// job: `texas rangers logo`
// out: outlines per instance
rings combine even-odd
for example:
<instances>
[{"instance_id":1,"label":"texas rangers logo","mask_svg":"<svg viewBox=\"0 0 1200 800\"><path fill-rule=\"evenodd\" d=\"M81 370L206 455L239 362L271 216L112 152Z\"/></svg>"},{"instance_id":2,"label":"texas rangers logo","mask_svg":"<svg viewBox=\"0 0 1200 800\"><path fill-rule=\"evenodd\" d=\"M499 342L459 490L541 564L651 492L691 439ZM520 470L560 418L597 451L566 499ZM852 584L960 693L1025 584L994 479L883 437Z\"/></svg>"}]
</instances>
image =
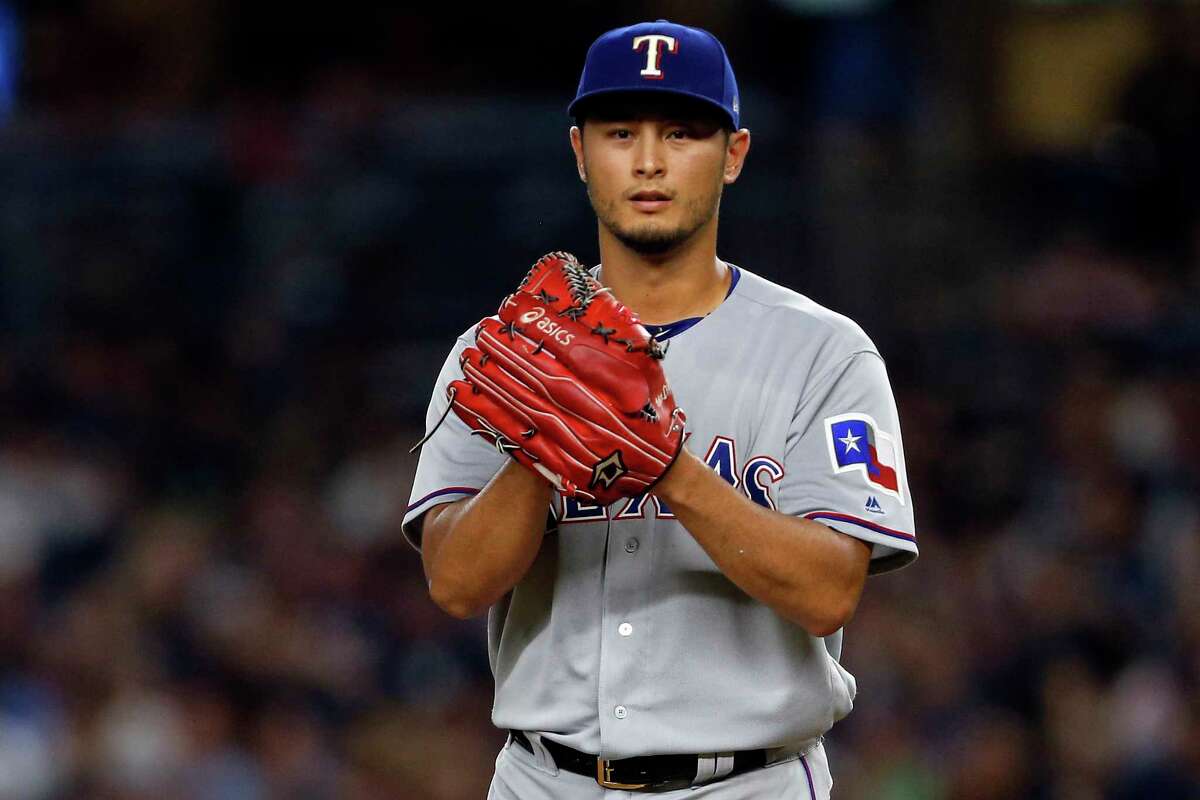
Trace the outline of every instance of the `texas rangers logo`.
<instances>
[{"instance_id":1,"label":"texas rangers logo","mask_svg":"<svg viewBox=\"0 0 1200 800\"><path fill-rule=\"evenodd\" d=\"M639 74L645 78L655 80L662 80L664 76L661 68L662 46L666 45L667 52L674 54L678 52L678 40L670 36L659 34L651 34L634 37L632 50L641 51L643 45L646 45L646 64Z\"/></svg>"},{"instance_id":2,"label":"texas rangers logo","mask_svg":"<svg viewBox=\"0 0 1200 800\"><path fill-rule=\"evenodd\" d=\"M893 437L882 430L871 416L863 413L850 413L824 419L827 443L834 474L859 471L873 489L905 502L898 472L899 462L902 457Z\"/></svg>"}]
</instances>

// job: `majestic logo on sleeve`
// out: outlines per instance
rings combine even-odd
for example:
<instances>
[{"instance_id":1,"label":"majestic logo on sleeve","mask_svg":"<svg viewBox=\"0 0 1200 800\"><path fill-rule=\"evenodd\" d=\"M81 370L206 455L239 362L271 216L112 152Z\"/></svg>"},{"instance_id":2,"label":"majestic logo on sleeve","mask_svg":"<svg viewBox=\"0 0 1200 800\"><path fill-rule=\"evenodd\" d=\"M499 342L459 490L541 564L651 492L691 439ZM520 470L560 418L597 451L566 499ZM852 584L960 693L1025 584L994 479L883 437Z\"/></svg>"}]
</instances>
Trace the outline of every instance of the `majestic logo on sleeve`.
<instances>
[{"instance_id":1,"label":"majestic logo on sleeve","mask_svg":"<svg viewBox=\"0 0 1200 800\"><path fill-rule=\"evenodd\" d=\"M832 469L835 473L860 472L872 488L904 502L899 473L901 455L893 437L880 429L872 417L863 413L850 413L827 418L824 422Z\"/></svg>"},{"instance_id":2,"label":"majestic logo on sleeve","mask_svg":"<svg viewBox=\"0 0 1200 800\"><path fill-rule=\"evenodd\" d=\"M640 75L648 79L659 80L663 79L663 74L661 69L662 47L665 43L668 52L675 54L678 50L678 41L673 37L660 34L649 34L633 38L633 51L642 51L642 46L646 44L646 53L647 57L645 67L641 70Z\"/></svg>"}]
</instances>

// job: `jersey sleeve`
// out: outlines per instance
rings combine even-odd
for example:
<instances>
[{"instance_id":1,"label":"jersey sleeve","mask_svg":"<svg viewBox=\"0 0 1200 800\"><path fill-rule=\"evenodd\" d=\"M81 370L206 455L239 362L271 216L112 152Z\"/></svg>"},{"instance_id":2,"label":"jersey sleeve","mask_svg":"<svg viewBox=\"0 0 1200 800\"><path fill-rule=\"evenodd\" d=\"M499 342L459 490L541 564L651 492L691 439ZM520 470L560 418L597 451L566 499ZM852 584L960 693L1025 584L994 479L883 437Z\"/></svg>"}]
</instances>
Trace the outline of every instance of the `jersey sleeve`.
<instances>
[{"instance_id":1,"label":"jersey sleeve","mask_svg":"<svg viewBox=\"0 0 1200 800\"><path fill-rule=\"evenodd\" d=\"M456 501L478 493L506 462L507 458L479 437L471 435L469 427L453 412L447 413L449 402L446 391L451 381L463 377L458 358L471 342L470 335L464 334L457 341L447 358L436 380L426 417L426 432L430 431L445 414L445 420L421 447L415 478L403 522L403 532L409 543L420 550L420 540L415 523L429 509L440 504Z\"/></svg>"},{"instance_id":2,"label":"jersey sleeve","mask_svg":"<svg viewBox=\"0 0 1200 800\"><path fill-rule=\"evenodd\" d=\"M870 573L879 573L902 567L914 560L918 555L912 499L908 490L898 413L884 364L877 352L865 350L850 355L827 370L801 399L787 437L784 473L779 490L780 511L809 519L873 544Z\"/></svg>"}]
</instances>

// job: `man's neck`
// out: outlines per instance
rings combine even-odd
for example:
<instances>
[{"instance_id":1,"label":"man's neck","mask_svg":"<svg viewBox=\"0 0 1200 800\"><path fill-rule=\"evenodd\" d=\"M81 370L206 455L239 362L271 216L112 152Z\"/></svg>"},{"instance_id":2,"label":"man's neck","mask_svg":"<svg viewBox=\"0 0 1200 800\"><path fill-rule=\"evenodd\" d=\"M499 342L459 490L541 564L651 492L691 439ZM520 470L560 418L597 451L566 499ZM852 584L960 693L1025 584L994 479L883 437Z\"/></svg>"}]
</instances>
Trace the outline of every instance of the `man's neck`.
<instances>
[{"instance_id":1,"label":"man's neck","mask_svg":"<svg viewBox=\"0 0 1200 800\"><path fill-rule=\"evenodd\" d=\"M715 236L697 236L676 250L659 257L645 256L631 250L601 228L600 243L602 283L611 289L615 297L630 308L647 324L665 324L692 317L702 316L714 310L724 300L732 278L730 269L715 256Z\"/></svg>"}]
</instances>

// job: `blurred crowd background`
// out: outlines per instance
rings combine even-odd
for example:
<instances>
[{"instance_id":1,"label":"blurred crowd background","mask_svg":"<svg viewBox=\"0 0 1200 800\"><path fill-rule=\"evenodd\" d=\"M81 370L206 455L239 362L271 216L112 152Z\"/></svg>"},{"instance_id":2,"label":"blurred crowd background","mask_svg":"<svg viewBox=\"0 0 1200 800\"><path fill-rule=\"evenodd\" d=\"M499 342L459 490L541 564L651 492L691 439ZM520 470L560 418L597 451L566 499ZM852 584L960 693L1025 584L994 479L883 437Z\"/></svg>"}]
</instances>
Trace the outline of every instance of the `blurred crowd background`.
<instances>
[{"instance_id":1,"label":"blurred crowd background","mask_svg":"<svg viewBox=\"0 0 1200 800\"><path fill-rule=\"evenodd\" d=\"M902 418L923 557L911 568L870 580L842 657L860 684L858 707L827 739L838 798L890 800L1197 798L1200 794L1200 11L1195 3L842 0L754 0L395 6L234 3L230 0L0 2L0 799L53 799L482 798L502 736L488 722L492 688L482 620L455 621L428 601L418 557L399 534L432 381L456 334L489 312L541 253L559 248L596 260L595 224L568 151L566 109L589 41L611 27L662 17L709 28L726 42L743 88L743 119L755 136L746 172L724 197L720 255L858 319L887 359Z\"/></svg>"}]
</instances>

